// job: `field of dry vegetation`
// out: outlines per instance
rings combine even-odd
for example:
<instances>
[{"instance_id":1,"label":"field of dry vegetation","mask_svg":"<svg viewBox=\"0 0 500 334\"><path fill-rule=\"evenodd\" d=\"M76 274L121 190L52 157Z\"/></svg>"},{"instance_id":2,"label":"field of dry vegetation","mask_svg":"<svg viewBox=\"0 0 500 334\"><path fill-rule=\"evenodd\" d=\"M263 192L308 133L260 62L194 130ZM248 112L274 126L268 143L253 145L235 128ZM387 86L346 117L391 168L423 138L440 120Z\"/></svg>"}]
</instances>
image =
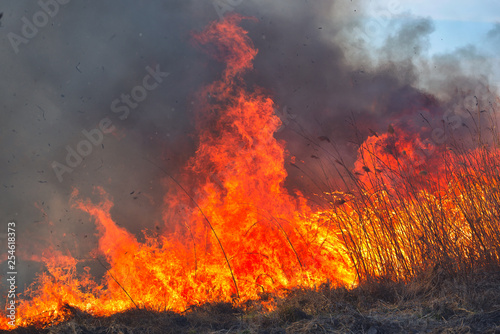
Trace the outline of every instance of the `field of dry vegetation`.
<instances>
[{"instance_id":1,"label":"field of dry vegetation","mask_svg":"<svg viewBox=\"0 0 500 334\"><path fill-rule=\"evenodd\" d=\"M500 225L500 159L498 153L498 138L495 133L487 145L483 140L478 127L472 148L457 140L453 146L444 146L435 150L434 155L423 164L414 165L404 155L409 148L399 137L403 135L393 129L360 149L363 165L351 170L340 161L335 162L343 171L346 183L352 190L347 193L329 193L331 206L328 210L336 224L359 279L359 285L352 290L326 283L314 289L293 289L280 298L269 294L262 294L260 300L249 301L241 305L226 303L213 303L192 307L183 313L161 312L140 308L102 318L95 317L68 306L64 308L70 320L42 329L32 327L15 329L14 333L48 333L95 334L170 333L462 333L500 333Z\"/></svg>"},{"instance_id":2,"label":"field of dry vegetation","mask_svg":"<svg viewBox=\"0 0 500 334\"><path fill-rule=\"evenodd\" d=\"M315 290L291 290L286 298L273 300L277 308L271 312L263 312L262 303L267 305L272 296L262 296L262 301L253 301L242 307L235 307L228 303L208 304L193 308L181 314L170 312L160 312L138 309L104 318L97 318L68 307L68 312L72 313L72 319L59 325L43 329L31 328L18 328L14 333L92 334L181 333L350 333L500 333L500 276L499 272L473 275L466 277L449 277L441 268L435 268L424 275L405 284L388 281L378 281L368 282L353 290L334 288L324 285Z\"/></svg>"}]
</instances>

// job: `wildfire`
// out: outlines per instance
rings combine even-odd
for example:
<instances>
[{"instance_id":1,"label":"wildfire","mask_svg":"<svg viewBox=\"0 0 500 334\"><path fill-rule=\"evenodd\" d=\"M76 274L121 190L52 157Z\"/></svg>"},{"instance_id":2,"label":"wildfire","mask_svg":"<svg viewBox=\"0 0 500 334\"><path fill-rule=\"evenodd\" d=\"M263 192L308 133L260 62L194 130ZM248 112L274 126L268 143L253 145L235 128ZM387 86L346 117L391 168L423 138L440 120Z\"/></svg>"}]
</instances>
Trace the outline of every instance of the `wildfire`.
<instances>
[{"instance_id":1,"label":"wildfire","mask_svg":"<svg viewBox=\"0 0 500 334\"><path fill-rule=\"evenodd\" d=\"M499 218L500 150L498 146L498 134L493 133L492 140L486 142L481 139L481 127L477 127L477 138L470 138L476 144L474 149L462 142L454 142L452 146L438 146L428 141L422 141L418 135L406 133L399 128L391 126L388 133L371 135L360 147L352 176L356 196L352 196L350 204L335 209L335 219L344 231L343 240L360 278L365 279L381 276L395 280L407 280L429 269L439 268L450 273L467 273L478 269L493 268L499 265L500 255L498 244L500 240Z\"/></svg>"},{"instance_id":2,"label":"wildfire","mask_svg":"<svg viewBox=\"0 0 500 334\"><path fill-rule=\"evenodd\" d=\"M204 88L199 94L200 108L198 116L199 146L186 168L178 187L165 196L165 223L169 232L155 238L145 230L146 242L140 243L134 235L116 225L109 212L113 204L102 189L98 189L103 199L98 205L79 198L76 189L72 197L74 206L88 213L94 220L100 236L97 255L104 258L108 269L102 283L96 283L89 274L77 274L77 261L69 254L47 252L42 258L48 269L26 293L30 298L19 303L16 326L31 324L43 326L65 320L73 307L98 316L108 315L135 307L162 310L182 311L191 305L214 301L242 302L257 298L264 293L280 294L283 289L302 286L313 287L327 281L350 285L355 282L355 275L330 215L313 212L300 192L290 195L282 184L286 177L284 144L274 138L274 132L282 125L275 115L273 101L257 87L247 88L241 75L250 69L257 51L243 29L237 25L243 18L234 15L221 22L212 23L204 32L192 35L194 43L218 60L227 63L221 79ZM9 327L2 321L1 328Z\"/></svg>"},{"instance_id":3,"label":"wildfire","mask_svg":"<svg viewBox=\"0 0 500 334\"><path fill-rule=\"evenodd\" d=\"M198 148L179 177L164 179L175 187L165 195L163 213L165 228L162 236L144 230L144 243L114 221L110 213L113 202L101 187L96 189L103 200L97 204L80 198L77 189L72 193L72 205L93 217L99 236L99 244L94 256L107 271L101 282L96 282L87 267L83 274L77 268L79 261L70 254L49 250L40 257L47 269L25 293L26 298L18 304L16 326L34 325L44 327L68 319L76 308L97 316L105 316L136 307L157 310L184 311L192 305L221 301L243 304L266 294L282 295L287 288L316 287L325 282L348 286L379 276L405 281L434 265L452 271L466 272L500 262L500 169L500 153L497 146L480 143L474 151L460 147L434 146L394 125L385 133L372 135L360 146L353 172L344 164L346 185L352 191L344 193L331 191L324 194L332 206L313 208L299 191L291 195L284 186L287 154L284 143L273 138L281 123L274 113L274 102L258 87L248 87L243 78L257 53L245 30L237 25L245 18L233 14L222 21L210 24L203 32L194 34L192 39L195 45L226 65L221 79L200 90L197 116ZM0 329L10 329L6 318L0 318Z\"/></svg>"}]
</instances>

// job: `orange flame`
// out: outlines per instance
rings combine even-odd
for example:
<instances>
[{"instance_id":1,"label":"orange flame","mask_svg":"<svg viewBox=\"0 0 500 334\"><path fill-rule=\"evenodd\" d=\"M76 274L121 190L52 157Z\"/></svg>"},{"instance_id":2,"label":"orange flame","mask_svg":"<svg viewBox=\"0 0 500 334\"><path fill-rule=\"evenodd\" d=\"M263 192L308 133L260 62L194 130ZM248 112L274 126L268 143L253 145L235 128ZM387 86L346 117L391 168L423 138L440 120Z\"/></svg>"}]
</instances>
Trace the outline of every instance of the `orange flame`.
<instances>
[{"instance_id":1,"label":"orange flame","mask_svg":"<svg viewBox=\"0 0 500 334\"><path fill-rule=\"evenodd\" d=\"M284 289L299 286L313 287L325 282L351 285L356 277L329 213L313 212L300 192L292 195L282 186L287 175L284 165L286 154L283 144L272 136L282 123L274 114L273 101L258 88L247 89L242 76L250 68L257 52L245 31L236 25L244 18L234 15L221 22L212 23L206 30L193 36L193 41L211 55L227 64L221 79L201 90L198 123L200 143L195 155L189 162L180 184L189 185L189 191L180 188L165 195L165 223L169 232L154 238L145 230L146 242L141 243L129 232L117 226L110 214L112 203L101 188L102 203L96 205L87 200L79 200L77 190L72 195L74 206L88 213L94 219L100 236L98 254L104 257L108 267L101 284L96 283L88 273L78 273L76 259L68 255L48 251L42 257L47 266L47 273L39 276L37 283L26 292L30 299L22 301L18 307L17 327L32 324L42 327L64 320L71 314L71 308L77 308L98 316L107 315L135 307L144 307L149 309L182 311L191 305L214 301L244 302L269 292L279 295ZM9 328L6 322L1 322L0 328Z\"/></svg>"},{"instance_id":2,"label":"orange flame","mask_svg":"<svg viewBox=\"0 0 500 334\"><path fill-rule=\"evenodd\" d=\"M389 188L395 188L399 187L401 182L411 179L417 186L425 188L428 184L427 180L432 180L436 182L439 178L445 176L442 163L444 151L442 146L438 146L429 140L422 140L418 134L412 134L404 131L397 126L391 127L391 131L387 133L373 135L368 137L360 147L359 152L354 171L365 186L374 191L378 186L383 186ZM442 185L446 185L445 180L441 179Z\"/></svg>"}]
</instances>

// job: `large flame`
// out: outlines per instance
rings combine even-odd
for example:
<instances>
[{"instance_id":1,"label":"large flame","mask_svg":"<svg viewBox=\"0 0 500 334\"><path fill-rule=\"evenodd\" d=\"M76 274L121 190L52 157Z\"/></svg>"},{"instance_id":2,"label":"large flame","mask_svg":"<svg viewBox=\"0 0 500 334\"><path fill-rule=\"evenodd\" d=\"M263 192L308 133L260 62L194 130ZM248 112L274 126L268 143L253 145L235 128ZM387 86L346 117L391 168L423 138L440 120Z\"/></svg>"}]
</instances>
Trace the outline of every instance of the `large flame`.
<instances>
[{"instance_id":1,"label":"large flame","mask_svg":"<svg viewBox=\"0 0 500 334\"><path fill-rule=\"evenodd\" d=\"M279 294L286 288L305 286L313 287L327 281L337 284L354 284L355 274L337 234L337 230L329 214L312 212L301 193L289 194L283 185L287 174L284 167L286 154L283 143L278 142L272 134L282 125L274 113L273 101L258 88L247 88L242 77L243 73L252 67L252 61L257 53L246 33L238 24L242 18L234 15L221 22L213 23L201 33L193 35L193 41L212 56L227 63L222 79L204 88L199 95L200 108L198 117L199 147L172 191L165 196L165 221L167 234L154 238L145 230L146 242L141 244L131 233L117 226L109 213L113 204L102 188L98 188L103 200L98 205L78 198L78 191L72 193L74 206L88 213L95 221L100 237L96 256L108 270L101 284L96 283L89 274L77 274L77 261L69 254L46 252L42 258L47 265L47 271L27 293L29 299L22 301L18 307L17 326L32 324L43 326L61 321L68 317L74 307L98 316L111 314L135 307L144 307L149 309L183 311L191 305L214 301L228 301L238 303L257 298L263 293ZM0 328L9 328L6 321L0 324Z\"/></svg>"}]
</instances>

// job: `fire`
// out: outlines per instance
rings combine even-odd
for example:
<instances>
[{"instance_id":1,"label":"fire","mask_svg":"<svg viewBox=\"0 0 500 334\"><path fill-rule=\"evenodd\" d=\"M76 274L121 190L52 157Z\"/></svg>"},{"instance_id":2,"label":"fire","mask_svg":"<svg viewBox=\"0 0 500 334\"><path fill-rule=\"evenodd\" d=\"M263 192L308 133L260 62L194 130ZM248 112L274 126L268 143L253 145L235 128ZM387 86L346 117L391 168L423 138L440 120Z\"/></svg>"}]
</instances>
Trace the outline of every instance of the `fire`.
<instances>
[{"instance_id":1,"label":"fire","mask_svg":"<svg viewBox=\"0 0 500 334\"><path fill-rule=\"evenodd\" d=\"M110 215L112 201L101 188L97 189L103 199L99 205L80 199L75 189L72 198L73 205L89 214L94 220L100 237L96 257L108 269L101 283L96 283L88 273L78 273L76 260L71 255L48 251L41 257L48 269L25 294L30 297L18 305L17 327L32 324L43 327L69 318L72 309L79 309L97 316L108 315L135 307L159 310L183 311L191 305L215 301L243 302L257 298L264 293L280 294L289 287L315 287L324 282L351 285L357 278L338 236L339 232L329 213L314 212L300 192L289 194L283 184L287 174L284 166L286 157L285 144L274 139L274 133L282 123L275 115L273 101L258 87L247 88L242 76L250 68L257 51L243 29L237 25L243 18L234 15L221 22L215 22L202 32L193 35L194 43L215 58L227 64L221 79L204 88L199 95L200 108L198 118L199 146L178 182L179 188L166 194L164 215L167 233L160 236L144 231L146 242L139 242L135 236L117 225ZM1 328L8 328L7 323L1 322Z\"/></svg>"},{"instance_id":2,"label":"fire","mask_svg":"<svg viewBox=\"0 0 500 334\"><path fill-rule=\"evenodd\" d=\"M482 139L480 126L476 128L477 137L471 139L476 148L471 148L463 142L453 142L451 146L437 146L431 142L422 140L418 135L406 133L397 127L391 127L387 133L371 136L360 146L354 172L350 174L354 182L355 196L350 196L350 203L335 209L335 219L344 231L343 238L359 277L366 279L381 276L395 280L407 280L429 269L438 268L449 273L466 273L495 267L500 264L498 215L500 174L500 151L497 134L488 143Z\"/></svg>"},{"instance_id":3,"label":"fire","mask_svg":"<svg viewBox=\"0 0 500 334\"><path fill-rule=\"evenodd\" d=\"M48 250L36 260L45 262L47 269L28 290L17 308L16 326L34 325L44 327L66 320L78 309L97 316L105 316L136 307L157 310L183 311L193 305L221 301L243 304L266 294L282 295L286 289L301 287L315 288L326 282L349 287L378 276L405 281L434 266L453 272L466 273L500 263L500 229L497 222L500 212L500 151L495 143L486 145L479 136L476 149L467 149L462 146L437 146L395 125L389 127L387 133L373 134L361 145L353 171L338 160L345 169L344 179L349 192L330 191L324 194L331 206L314 208L298 190L292 195L285 187L287 154L284 144L273 137L282 124L274 112L274 102L258 87L248 87L243 76L251 67L257 52L247 34L238 24L243 18L234 14L192 36L194 44L227 66L220 79L204 88L198 94L197 128L199 139L198 148L180 176L164 178L172 190L165 195L163 213L165 232L161 235L144 230L144 243L115 222L109 212L114 203L102 188L96 188L103 201L97 204L80 198L78 191L74 191L71 200L73 206L89 214L95 223L99 236L98 248L92 256L107 270L100 283L90 274L90 268L78 269L81 262L66 252ZM9 329L7 318L0 318L0 329Z\"/></svg>"},{"instance_id":4,"label":"fire","mask_svg":"<svg viewBox=\"0 0 500 334\"><path fill-rule=\"evenodd\" d=\"M448 174L443 169L443 155L447 155L443 146L438 146L431 141L427 140L422 140L418 134L408 133L396 126L390 125L388 133L376 134L370 136L364 141L359 150L359 155L354 168L356 174L364 185L372 190L382 185L391 189L395 189L401 185L401 183L410 179L420 188L424 188L429 185L429 179L436 183L439 178L441 186L446 186L446 178Z\"/></svg>"}]
</instances>

